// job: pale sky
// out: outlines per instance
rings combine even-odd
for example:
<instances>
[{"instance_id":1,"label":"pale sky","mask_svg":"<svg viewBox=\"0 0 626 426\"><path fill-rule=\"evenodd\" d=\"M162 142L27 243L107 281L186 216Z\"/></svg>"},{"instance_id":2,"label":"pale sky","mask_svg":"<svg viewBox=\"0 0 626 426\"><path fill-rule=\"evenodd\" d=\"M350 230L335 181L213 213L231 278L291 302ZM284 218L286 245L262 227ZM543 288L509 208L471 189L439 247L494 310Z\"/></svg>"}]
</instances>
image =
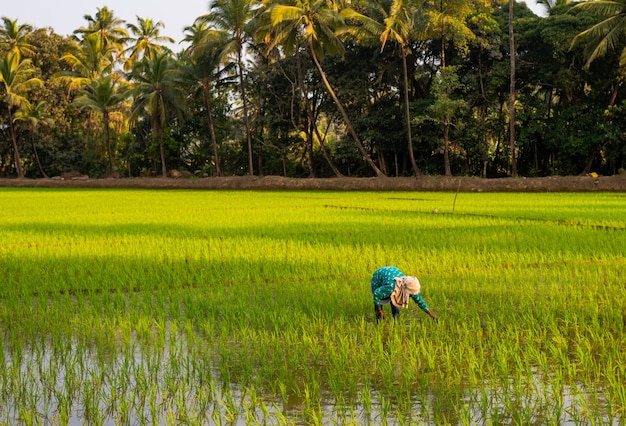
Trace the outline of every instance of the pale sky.
<instances>
[{"instance_id":1,"label":"pale sky","mask_svg":"<svg viewBox=\"0 0 626 426\"><path fill-rule=\"evenodd\" d=\"M172 50L177 51L176 45L182 49L183 45L178 44L184 37L183 29L187 26L191 26L196 18L208 12L209 0L107 0L103 1L87 0L4 0L0 12L0 16L18 20L18 24L29 24L37 28L52 27L58 35L71 35L74 30L87 25L84 15L96 16L97 9L106 6L114 12L115 16L129 23L137 24L136 16L162 22L166 25L161 31L161 35L169 36L175 39L176 43ZM541 6L537 6L534 0L527 0L527 4L536 14L545 14L545 9Z\"/></svg>"},{"instance_id":2,"label":"pale sky","mask_svg":"<svg viewBox=\"0 0 626 426\"><path fill-rule=\"evenodd\" d=\"M106 6L113 11L116 17L124 20L128 23L137 24L137 16L145 19L149 18L156 22L161 21L166 26L160 30L160 34L174 38L177 46L182 49L183 45L178 44L184 38L183 29L187 26L191 26L197 17L208 13L209 0L73 0L4 0L0 10L0 17L7 17L12 20L17 19L19 24L29 24L37 28L52 27L55 33L62 35L71 35L74 30L87 25L84 15L95 17L98 8Z\"/></svg>"}]
</instances>

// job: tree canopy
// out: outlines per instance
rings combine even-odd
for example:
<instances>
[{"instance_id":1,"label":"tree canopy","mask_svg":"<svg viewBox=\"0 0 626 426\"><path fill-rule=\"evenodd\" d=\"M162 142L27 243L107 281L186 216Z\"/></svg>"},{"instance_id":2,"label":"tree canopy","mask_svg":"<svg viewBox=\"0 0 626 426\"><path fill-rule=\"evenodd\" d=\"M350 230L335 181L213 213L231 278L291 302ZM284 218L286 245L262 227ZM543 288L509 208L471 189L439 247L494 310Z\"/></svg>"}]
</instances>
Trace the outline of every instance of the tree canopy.
<instances>
[{"instance_id":1,"label":"tree canopy","mask_svg":"<svg viewBox=\"0 0 626 426\"><path fill-rule=\"evenodd\" d=\"M284 175L289 177L460 175L495 177L516 173L522 176L622 173L626 164L626 99L620 89L626 76L625 1L545 2L546 16L537 16L525 4L468 0L287 0L279 2L247 0L215 0L208 5L207 13L190 22L180 43L161 35L163 24L146 16L127 23L105 5L84 18L86 23L67 38L4 16L0 26L0 176L45 177L71 172L93 176L166 176L173 170L193 176L254 175Z\"/></svg>"}]
</instances>

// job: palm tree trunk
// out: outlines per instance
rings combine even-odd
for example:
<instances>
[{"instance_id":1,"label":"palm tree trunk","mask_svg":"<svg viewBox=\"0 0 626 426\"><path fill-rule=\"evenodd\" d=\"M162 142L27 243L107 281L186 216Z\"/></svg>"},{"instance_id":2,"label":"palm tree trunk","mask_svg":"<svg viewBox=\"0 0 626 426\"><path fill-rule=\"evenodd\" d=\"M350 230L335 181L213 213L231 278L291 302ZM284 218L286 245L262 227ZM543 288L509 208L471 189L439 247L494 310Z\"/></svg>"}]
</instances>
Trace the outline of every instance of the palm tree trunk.
<instances>
[{"instance_id":1,"label":"palm tree trunk","mask_svg":"<svg viewBox=\"0 0 626 426\"><path fill-rule=\"evenodd\" d=\"M581 174L582 175L586 175L591 172L592 166L597 154L595 148L594 151L589 155L586 163ZM609 102L608 106L610 107L614 105L616 101L618 95L620 83L616 83L613 88L613 90Z\"/></svg>"},{"instance_id":2,"label":"palm tree trunk","mask_svg":"<svg viewBox=\"0 0 626 426\"><path fill-rule=\"evenodd\" d=\"M240 85L240 89L242 98L243 112L245 121L248 152L249 175L254 175L253 166L252 150L251 131L251 127L249 121L245 86L243 72L243 64L241 56L241 48L239 48L237 52L237 59L239 75Z\"/></svg>"},{"instance_id":3,"label":"palm tree trunk","mask_svg":"<svg viewBox=\"0 0 626 426\"><path fill-rule=\"evenodd\" d=\"M404 92L405 114L408 147L411 164L415 176L423 175L422 174L416 163L413 150L412 135L410 117L409 95L408 80L408 72L406 58L406 52L403 46L402 51L403 77L404 81Z\"/></svg>"},{"instance_id":4,"label":"palm tree trunk","mask_svg":"<svg viewBox=\"0 0 626 426\"><path fill-rule=\"evenodd\" d=\"M315 121L309 104L308 97L305 90L300 57L299 48L296 52L296 64L299 90L303 103L303 105L306 111L305 119L306 121L304 126L307 142L306 148L309 159L309 176L312 178L316 177L313 155L313 129L315 125Z\"/></svg>"},{"instance_id":5,"label":"palm tree trunk","mask_svg":"<svg viewBox=\"0 0 626 426\"><path fill-rule=\"evenodd\" d=\"M447 176L451 176L451 170L449 156L449 132L450 124L447 120L444 124L444 163L445 175Z\"/></svg>"},{"instance_id":6,"label":"palm tree trunk","mask_svg":"<svg viewBox=\"0 0 626 426\"><path fill-rule=\"evenodd\" d=\"M320 149L329 166L337 178L338 177L345 177L340 171L334 163L332 159L326 149L324 142L324 138L320 135L319 131L315 125L314 130L320 144Z\"/></svg>"},{"instance_id":7,"label":"palm tree trunk","mask_svg":"<svg viewBox=\"0 0 626 426\"><path fill-rule=\"evenodd\" d=\"M153 119L153 131L156 136L158 140L160 152L161 162L161 173L163 178L167 177L167 170L165 160L165 154L163 140L163 131L162 127L158 121L158 113Z\"/></svg>"},{"instance_id":8,"label":"palm tree trunk","mask_svg":"<svg viewBox=\"0 0 626 426\"><path fill-rule=\"evenodd\" d=\"M341 114L347 127L363 157L374 171L378 177L387 177L376 165L368 154L354 129L346 112L327 79L325 74L314 51L311 38L308 41L309 48L311 55L329 94L330 94Z\"/></svg>"},{"instance_id":9,"label":"palm tree trunk","mask_svg":"<svg viewBox=\"0 0 626 426\"><path fill-rule=\"evenodd\" d=\"M324 158L336 177L343 177L343 175L338 169L332 160L324 144L324 138L322 138L317 127L316 115L306 93L302 72L300 51L296 50L296 60L298 75L298 86L304 105L307 115L308 122L306 126L305 132L307 135L307 150L309 150L309 169L311 178L316 176L313 164L313 134L317 136L320 146L320 150ZM293 118L293 102L292 105L292 121L295 129L300 127L295 122Z\"/></svg>"},{"instance_id":10,"label":"palm tree trunk","mask_svg":"<svg viewBox=\"0 0 626 426\"><path fill-rule=\"evenodd\" d=\"M511 161L511 177L517 177L518 175L516 160L516 144L515 121L515 48L513 22L514 0L509 0L509 14L508 18L509 22L510 52L510 110L509 127L510 139Z\"/></svg>"},{"instance_id":11,"label":"palm tree trunk","mask_svg":"<svg viewBox=\"0 0 626 426\"><path fill-rule=\"evenodd\" d=\"M222 175L221 170L218 152L217 142L214 127L212 115L212 111L210 99L209 94L209 88L210 82L204 82L203 85L203 94L205 107L207 111L207 116L212 144L214 158L215 160L215 175L219 177Z\"/></svg>"},{"instance_id":12,"label":"palm tree trunk","mask_svg":"<svg viewBox=\"0 0 626 426\"><path fill-rule=\"evenodd\" d=\"M103 111L103 124L105 128L106 141L109 160L109 168L108 172L109 176L113 174L113 156L110 137L109 115L107 111Z\"/></svg>"},{"instance_id":13,"label":"palm tree trunk","mask_svg":"<svg viewBox=\"0 0 626 426\"><path fill-rule=\"evenodd\" d=\"M38 153L36 146L35 139L35 133L34 129L31 129L31 142L36 162L40 171L40 172L44 178L48 179L49 177L45 172L42 166Z\"/></svg>"},{"instance_id":14,"label":"palm tree trunk","mask_svg":"<svg viewBox=\"0 0 626 426\"><path fill-rule=\"evenodd\" d=\"M10 132L11 130L12 143L14 151L14 158L16 170L19 179L24 178L24 174L23 169L21 165L21 156L20 158L17 142L17 136L15 127L12 115L12 109L9 103L8 109L9 121Z\"/></svg>"}]
</instances>

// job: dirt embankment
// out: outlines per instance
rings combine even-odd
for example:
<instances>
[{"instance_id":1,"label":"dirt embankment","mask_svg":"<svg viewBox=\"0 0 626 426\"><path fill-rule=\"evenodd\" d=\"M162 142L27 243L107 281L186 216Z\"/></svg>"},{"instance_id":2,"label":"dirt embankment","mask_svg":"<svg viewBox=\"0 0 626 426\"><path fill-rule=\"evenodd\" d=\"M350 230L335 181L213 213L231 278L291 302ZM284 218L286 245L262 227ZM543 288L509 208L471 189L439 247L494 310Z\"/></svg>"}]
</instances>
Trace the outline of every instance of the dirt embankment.
<instances>
[{"instance_id":1,"label":"dirt embankment","mask_svg":"<svg viewBox=\"0 0 626 426\"><path fill-rule=\"evenodd\" d=\"M537 178L504 178L488 179L469 177L424 176L415 178L406 177L396 178L287 178L276 176L257 177L251 176L201 178L116 178L90 179L83 176L64 179L0 179L0 187L78 188L134 188L159 189L249 190L341 190L364 191L449 191L472 192L589 192L594 191L617 192L626 192L626 174L605 177L579 176L560 176Z\"/></svg>"}]
</instances>

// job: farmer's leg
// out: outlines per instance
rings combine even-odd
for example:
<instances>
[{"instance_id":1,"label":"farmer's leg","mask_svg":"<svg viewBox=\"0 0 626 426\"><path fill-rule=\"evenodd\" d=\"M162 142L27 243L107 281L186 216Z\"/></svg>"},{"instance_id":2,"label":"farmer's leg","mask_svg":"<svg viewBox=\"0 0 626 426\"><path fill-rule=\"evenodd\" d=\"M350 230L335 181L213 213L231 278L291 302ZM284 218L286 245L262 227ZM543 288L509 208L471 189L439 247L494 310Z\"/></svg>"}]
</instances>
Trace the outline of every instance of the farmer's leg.
<instances>
[{"instance_id":1,"label":"farmer's leg","mask_svg":"<svg viewBox=\"0 0 626 426\"><path fill-rule=\"evenodd\" d=\"M394 318L398 317L400 314L400 309L397 307L392 303L390 303L391 307L392 314Z\"/></svg>"},{"instance_id":2,"label":"farmer's leg","mask_svg":"<svg viewBox=\"0 0 626 426\"><path fill-rule=\"evenodd\" d=\"M382 309L382 305L376 305L374 302L375 313L377 322L378 321L384 319L384 314Z\"/></svg>"}]
</instances>

